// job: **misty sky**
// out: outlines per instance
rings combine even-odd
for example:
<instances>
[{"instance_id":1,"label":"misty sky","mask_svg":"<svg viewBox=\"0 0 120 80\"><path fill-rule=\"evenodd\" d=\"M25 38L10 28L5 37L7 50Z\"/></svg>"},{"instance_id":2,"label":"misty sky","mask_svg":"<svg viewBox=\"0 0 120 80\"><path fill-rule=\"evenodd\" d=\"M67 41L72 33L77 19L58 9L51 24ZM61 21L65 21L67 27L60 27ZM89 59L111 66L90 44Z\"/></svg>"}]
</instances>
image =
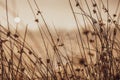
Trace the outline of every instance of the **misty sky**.
<instances>
[{"instance_id":1,"label":"misty sky","mask_svg":"<svg viewBox=\"0 0 120 80\"><path fill-rule=\"evenodd\" d=\"M75 23L74 20L69 4L69 0L36 0L37 3L48 25L53 26L53 23L56 27L61 28L71 28L75 27ZM28 4L27 0L8 0L8 5L9 9L8 7L9 13L9 20L11 24L11 25L15 26L14 18L17 16L19 16L21 20L20 25L25 25L27 24L32 28L30 29L34 29L38 28L34 25L36 25L34 21L35 20L32 12L29 5ZM5 1L7 0L0 0L0 23L5 25L6 23L5 24L6 19L5 8ZM113 10L115 9L117 4L119 0L108 0L109 2L110 10L112 15L115 11ZM36 8L34 3L33 0L30 0L31 4L34 9L34 13L35 11L37 14L37 8ZM83 25L83 22L81 18L83 17L79 16L80 24ZM87 0L88 2L89 4L91 0ZM103 0L105 4L107 0ZM84 9L86 9L86 6L83 6ZM75 4L73 1L73 6L75 6ZM38 16L36 17L40 19L40 17ZM81 4L84 5L84 2ZM25 27L23 26L20 28ZM95 1L100 1L98 0L97 0ZM88 5L91 6L91 4ZM41 23L42 25L42 22Z\"/></svg>"}]
</instances>

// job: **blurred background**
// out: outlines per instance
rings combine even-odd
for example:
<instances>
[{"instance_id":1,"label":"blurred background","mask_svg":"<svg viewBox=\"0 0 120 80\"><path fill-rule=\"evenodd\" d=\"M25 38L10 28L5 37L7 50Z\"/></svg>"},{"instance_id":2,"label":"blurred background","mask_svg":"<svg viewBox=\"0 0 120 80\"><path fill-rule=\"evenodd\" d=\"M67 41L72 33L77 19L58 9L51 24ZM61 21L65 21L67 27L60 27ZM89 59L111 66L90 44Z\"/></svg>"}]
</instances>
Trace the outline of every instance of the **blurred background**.
<instances>
[{"instance_id":1,"label":"blurred background","mask_svg":"<svg viewBox=\"0 0 120 80\"><path fill-rule=\"evenodd\" d=\"M49 26L49 27L53 27L53 23L57 28L67 29L71 29L75 28L76 25L70 8L69 1L67 0L35 0L36 1L39 8L40 8L41 12L43 15L46 21ZM38 28L36 26L34 14L32 13L29 3L29 1L31 5L33 10L35 13L36 15L38 10L37 7L35 5L34 0L12 0L8 0L7 3L8 10L9 22L11 25L11 26L15 28L16 24L15 20L13 20L17 17L19 17L21 21L17 24L19 24L19 29L23 29L26 24L30 25L29 26L29 29L33 30L37 30ZM6 25L6 0L0 0L0 23L4 25ZM110 0L108 1L110 14L113 15L117 6L117 4L119 0ZM82 26L84 26L84 21L83 23L82 17L81 15L77 15L78 17L78 21L81 23L78 23ZM85 6L85 1L80 0L81 4L80 5L84 8L82 9L86 9L87 12L88 10L86 4ZM93 9L92 5L91 0L87 0L89 6L91 11L93 10ZM72 4L75 9L76 12L80 13L80 11L74 6L76 5L74 1L71 1L74 3ZM99 6L101 7L99 8L102 8L101 4L101 0L95 0L97 1ZM38 17L41 24L42 26L43 24L39 16L36 16L37 19ZM107 5L107 0L102 0L105 5ZM118 11L119 13L119 10Z\"/></svg>"}]
</instances>

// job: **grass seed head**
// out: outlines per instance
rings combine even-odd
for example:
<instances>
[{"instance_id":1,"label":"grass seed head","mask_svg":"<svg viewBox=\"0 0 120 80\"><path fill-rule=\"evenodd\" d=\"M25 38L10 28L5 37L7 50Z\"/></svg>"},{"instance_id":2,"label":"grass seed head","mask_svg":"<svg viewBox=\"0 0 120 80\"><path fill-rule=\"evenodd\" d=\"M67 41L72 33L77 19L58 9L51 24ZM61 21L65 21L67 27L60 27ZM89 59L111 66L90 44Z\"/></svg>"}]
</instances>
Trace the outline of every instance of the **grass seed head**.
<instances>
[{"instance_id":1,"label":"grass seed head","mask_svg":"<svg viewBox=\"0 0 120 80\"><path fill-rule=\"evenodd\" d=\"M94 2L93 7L97 7L97 4L95 3Z\"/></svg>"},{"instance_id":2,"label":"grass seed head","mask_svg":"<svg viewBox=\"0 0 120 80\"><path fill-rule=\"evenodd\" d=\"M40 21L38 19L34 19L36 20L34 21L38 23Z\"/></svg>"},{"instance_id":3,"label":"grass seed head","mask_svg":"<svg viewBox=\"0 0 120 80\"><path fill-rule=\"evenodd\" d=\"M77 8L79 6L79 2L77 2L76 5Z\"/></svg>"},{"instance_id":4,"label":"grass seed head","mask_svg":"<svg viewBox=\"0 0 120 80\"><path fill-rule=\"evenodd\" d=\"M114 14L113 13L113 17L116 17L118 15Z\"/></svg>"},{"instance_id":5,"label":"grass seed head","mask_svg":"<svg viewBox=\"0 0 120 80\"><path fill-rule=\"evenodd\" d=\"M84 30L83 33L84 35L88 35L90 31L88 30Z\"/></svg>"},{"instance_id":6,"label":"grass seed head","mask_svg":"<svg viewBox=\"0 0 120 80\"><path fill-rule=\"evenodd\" d=\"M7 32L7 37L10 37L11 32L9 32L11 31Z\"/></svg>"},{"instance_id":7,"label":"grass seed head","mask_svg":"<svg viewBox=\"0 0 120 80\"><path fill-rule=\"evenodd\" d=\"M75 71L80 72L80 68L76 68Z\"/></svg>"},{"instance_id":8,"label":"grass seed head","mask_svg":"<svg viewBox=\"0 0 120 80\"><path fill-rule=\"evenodd\" d=\"M16 34L14 34L14 37L16 38L20 37Z\"/></svg>"},{"instance_id":9,"label":"grass seed head","mask_svg":"<svg viewBox=\"0 0 120 80\"><path fill-rule=\"evenodd\" d=\"M47 63L50 63L50 59L47 59Z\"/></svg>"},{"instance_id":10,"label":"grass seed head","mask_svg":"<svg viewBox=\"0 0 120 80\"><path fill-rule=\"evenodd\" d=\"M80 58L79 60L79 64L82 65L84 65L86 62L84 58Z\"/></svg>"}]
</instances>

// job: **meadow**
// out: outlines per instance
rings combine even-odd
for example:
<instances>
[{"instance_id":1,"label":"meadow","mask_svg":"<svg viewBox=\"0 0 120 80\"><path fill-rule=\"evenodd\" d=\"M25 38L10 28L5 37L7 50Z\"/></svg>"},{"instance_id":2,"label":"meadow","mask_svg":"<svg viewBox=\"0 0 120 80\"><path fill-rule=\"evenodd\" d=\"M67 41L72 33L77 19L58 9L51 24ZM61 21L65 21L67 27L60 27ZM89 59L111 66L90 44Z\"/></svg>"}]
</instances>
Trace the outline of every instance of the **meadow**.
<instances>
[{"instance_id":1,"label":"meadow","mask_svg":"<svg viewBox=\"0 0 120 80\"><path fill-rule=\"evenodd\" d=\"M45 18L41 12L40 8L36 1L37 0L34 0L35 5L37 9L37 12L34 12L33 8L30 2L30 0L27 0L30 8L34 16L34 21L38 28L38 29L39 30L35 31L28 30L29 26L27 23L23 30L19 30L19 28L13 28L11 29L9 21L8 14L8 12L6 16L7 18L7 26L0 24L0 80L120 80L120 44L120 33L120 9L119 11L120 5L120 0L114 0L116 1L116 5L114 6L115 12L111 13L111 9L114 9L108 6L109 0L105 0L107 1L106 5L102 0L100 0L100 5L97 4L99 4L97 0L91 0L90 3L87 0L83 1L86 6L85 10L84 8L81 4L81 0L68 0L69 4L75 24L76 24L75 28L70 30L64 29L58 29L55 25L51 28L46 22ZM45 26L41 26L40 20L42 20ZM80 23L82 20L84 23L84 28ZM79 14L82 18L80 21L78 16ZM36 17L37 16L38 16L42 19L36 18ZM7 11L7 5L6 7L6 13Z\"/></svg>"}]
</instances>

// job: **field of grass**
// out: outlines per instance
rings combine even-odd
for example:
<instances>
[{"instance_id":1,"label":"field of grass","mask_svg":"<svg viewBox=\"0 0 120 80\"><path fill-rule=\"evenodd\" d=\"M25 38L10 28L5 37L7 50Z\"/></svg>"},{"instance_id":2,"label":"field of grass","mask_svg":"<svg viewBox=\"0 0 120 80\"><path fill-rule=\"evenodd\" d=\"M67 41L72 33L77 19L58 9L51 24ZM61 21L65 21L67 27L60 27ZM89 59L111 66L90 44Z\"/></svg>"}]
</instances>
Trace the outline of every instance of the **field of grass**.
<instances>
[{"instance_id":1,"label":"field of grass","mask_svg":"<svg viewBox=\"0 0 120 80\"><path fill-rule=\"evenodd\" d=\"M115 11L113 15L108 11L111 11L110 4L108 7L109 0L105 0L108 2L106 4L101 0L100 1L101 6L98 6L98 4L97 0L91 0L90 3L87 0L83 1L85 4L87 9L83 9L85 8L81 5L81 0L74 0L74 3L72 0L68 0L72 14L73 14L74 20L76 24L75 28L71 30L63 29L58 29L56 25L51 28L49 26L46 22L43 15L40 11L41 11L38 4L37 4L36 0L34 0L35 5L37 9L37 13L33 11L32 5L30 4L30 0L27 0L30 7L33 13L35 18L35 22L38 28L38 30L36 31L32 31L28 29L28 25L27 23L24 30L18 30L16 27L15 29L11 29L10 24L8 18L6 20L8 24L7 26L0 24L0 80L120 80L120 44L120 33L120 9L119 11L120 0L114 0L118 3L114 6ZM80 22L77 15L83 16L82 17L82 19L84 23L84 27L80 27ZM40 24L39 20L40 19L35 17L39 15L40 16L45 26L41 26L41 22ZM6 16L7 18L8 16L8 12ZM7 11L7 6L6 8L6 13ZM78 10L75 9L77 8Z\"/></svg>"}]
</instances>

